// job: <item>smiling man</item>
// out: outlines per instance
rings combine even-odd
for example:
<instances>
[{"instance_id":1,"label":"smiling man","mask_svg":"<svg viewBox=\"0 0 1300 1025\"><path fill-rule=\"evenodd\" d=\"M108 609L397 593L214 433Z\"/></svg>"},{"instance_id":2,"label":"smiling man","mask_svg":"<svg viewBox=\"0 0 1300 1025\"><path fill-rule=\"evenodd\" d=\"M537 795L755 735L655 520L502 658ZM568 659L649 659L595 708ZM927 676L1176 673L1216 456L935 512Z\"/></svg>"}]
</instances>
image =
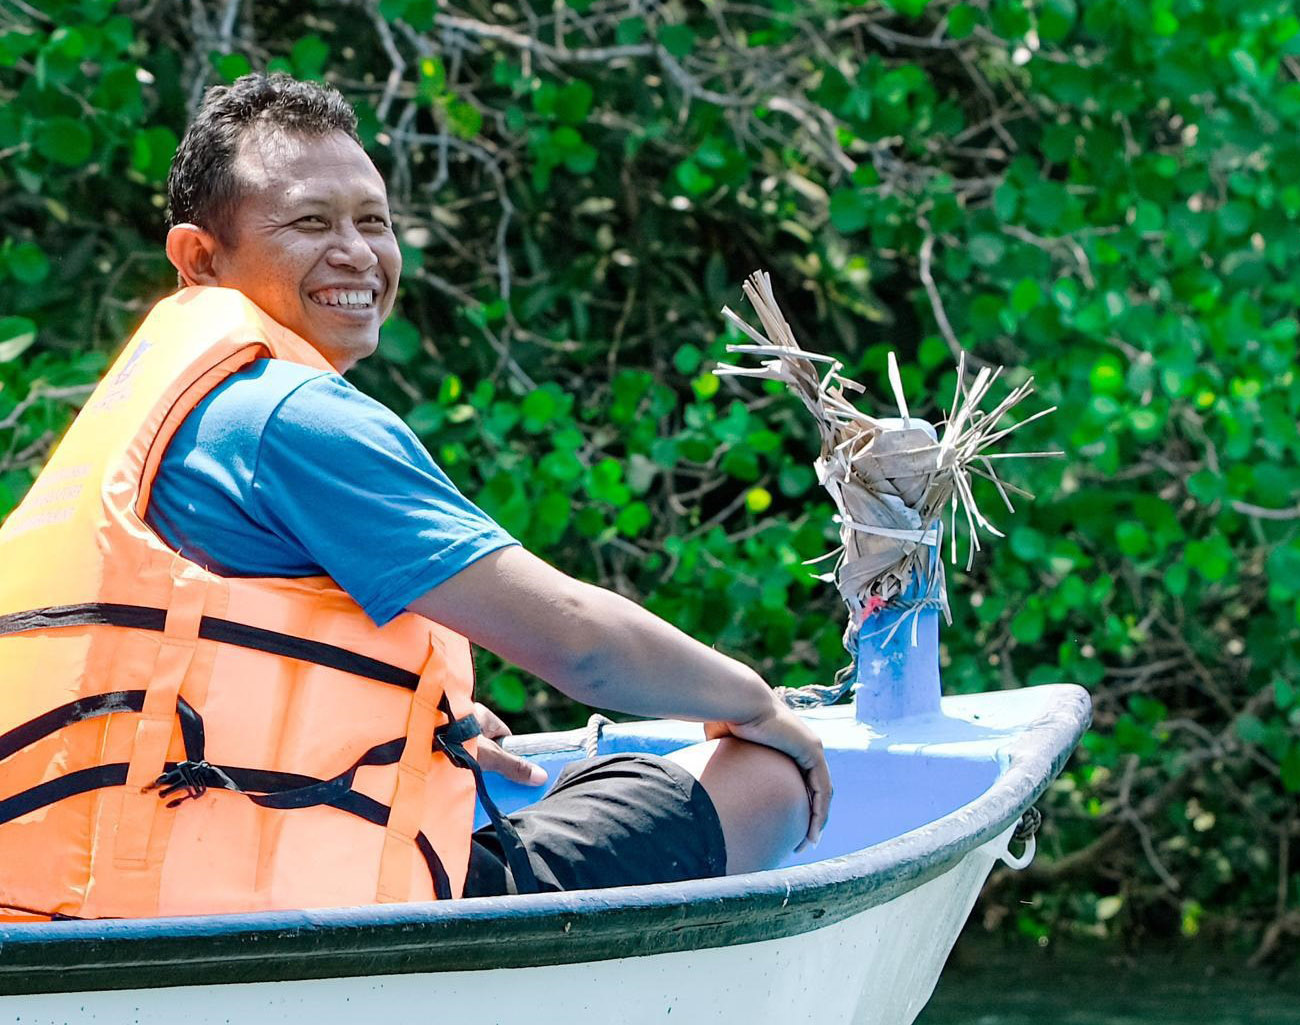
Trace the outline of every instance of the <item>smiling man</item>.
<instances>
[{"instance_id":1,"label":"smiling man","mask_svg":"<svg viewBox=\"0 0 1300 1025\"><path fill-rule=\"evenodd\" d=\"M214 281L238 290L316 348L341 373L375 350L379 328L393 308L401 269L400 251L392 230L384 181L351 133L341 128L320 136L269 126L239 132L215 145L193 130L178 154L170 185L173 225L166 242L169 258L193 284ZM206 192L187 175L203 173L198 161L210 159L212 145L233 149L233 160Z\"/></svg>"},{"instance_id":2,"label":"smiling man","mask_svg":"<svg viewBox=\"0 0 1300 1025\"><path fill-rule=\"evenodd\" d=\"M615 594L573 579L529 553L458 491L400 419L340 376L376 349L380 327L394 304L402 265L382 179L357 140L355 114L332 88L256 74L209 92L172 165L167 252L185 287L152 311L23 504L0 531L0 560L17 569L0 581L0 653L9 675L0 711L0 914L103 916L307 906L650 883L763 868L820 835L831 787L820 742L755 673ZM572 764L537 804L469 834L478 766L539 786L546 773L494 744L507 728L471 696L470 642L490 649L582 702L628 713L700 720L711 739L666 758L629 754ZM61 574L19 556L40 549L70 553Z\"/></svg>"}]
</instances>

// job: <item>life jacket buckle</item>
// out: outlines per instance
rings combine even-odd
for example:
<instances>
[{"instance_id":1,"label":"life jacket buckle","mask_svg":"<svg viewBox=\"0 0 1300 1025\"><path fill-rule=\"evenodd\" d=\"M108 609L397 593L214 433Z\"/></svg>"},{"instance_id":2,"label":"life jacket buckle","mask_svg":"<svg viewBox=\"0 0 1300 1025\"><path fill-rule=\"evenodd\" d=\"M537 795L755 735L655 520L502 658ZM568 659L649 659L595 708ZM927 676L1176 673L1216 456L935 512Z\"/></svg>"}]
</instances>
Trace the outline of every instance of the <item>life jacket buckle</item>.
<instances>
[{"instance_id":1,"label":"life jacket buckle","mask_svg":"<svg viewBox=\"0 0 1300 1025\"><path fill-rule=\"evenodd\" d=\"M480 734L481 730L477 721L472 714L458 719L452 719L435 730L435 746L444 752L452 763L461 768L470 768L473 760L464 746L465 741Z\"/></svg>"},{"instance_id":2,"label":"life jacket buckle","mask_svg":"<svg viewBox=\"0 0 1300 1025\"><path fill-rule=\"evenodd\" d=\"M186 800L201 798L211 786L221 789L238 790L237 786L223 770L205 760L197 761L188 760L176 764L174 768L163 773L151 784L145 787L146 791L159 790L159 799L165 799L184 790L184 794L166 803L168 808L175 808Z\"/></svg>"},{"instance_id":3,"label":"life jacket buckle","mask_svg":"<svg viewBox=\"0 0 1300 1025\"><path fill-rule=\"evenodd\" d=\"M439 734L435 739L437 748L441 750L453 764L460 768L469 768L468 761L469 755L462 743L448 740Z\"/></svg>"}]
</instances>

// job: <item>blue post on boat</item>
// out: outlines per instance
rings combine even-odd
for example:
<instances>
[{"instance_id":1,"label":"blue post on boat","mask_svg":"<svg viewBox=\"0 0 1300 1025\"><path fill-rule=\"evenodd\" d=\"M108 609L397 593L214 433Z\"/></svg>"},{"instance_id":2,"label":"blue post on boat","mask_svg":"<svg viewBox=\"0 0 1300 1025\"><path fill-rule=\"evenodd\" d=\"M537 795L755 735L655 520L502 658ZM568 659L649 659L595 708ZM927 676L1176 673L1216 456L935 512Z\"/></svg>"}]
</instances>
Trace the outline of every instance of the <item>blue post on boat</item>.
<instances>
[{"instance_id":1,"label":"blue post on boat","mask_svg":"<svg viewBox=\"0 0 1300 1025\"><path fill-rule=\"evenodd\" d=\"M911 717L940 714L941 685L939 672L938 625L939 610L934 602L935 587L941 587L935 576L940 572L938 543L931 548L929 573L916 575L903 595L866 618L859 627L854 689L856 721L877 724Z\"/></svg>"}]
</instances>

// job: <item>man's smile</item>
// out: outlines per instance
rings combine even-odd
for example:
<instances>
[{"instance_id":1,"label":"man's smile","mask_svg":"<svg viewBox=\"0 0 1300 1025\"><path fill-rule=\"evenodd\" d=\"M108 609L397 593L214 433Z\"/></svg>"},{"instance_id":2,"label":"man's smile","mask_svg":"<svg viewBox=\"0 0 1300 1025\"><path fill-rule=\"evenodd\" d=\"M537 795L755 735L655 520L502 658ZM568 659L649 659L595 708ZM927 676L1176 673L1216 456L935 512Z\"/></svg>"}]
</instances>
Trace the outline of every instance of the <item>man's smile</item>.
<instances>
[{"instance_id":1,"label":"man's smile","mask_svg":"<svg viewBox=\"0 0 1300 1025\"><path fill-rule=\"evenodd\" d=\"M375 305L376 292L371 289L353 289L349 290L334 288L328 288L311 293L309 297L313 303L323 306L351 309L362 309L371 308Z\"/></svg>"}]
</instances>

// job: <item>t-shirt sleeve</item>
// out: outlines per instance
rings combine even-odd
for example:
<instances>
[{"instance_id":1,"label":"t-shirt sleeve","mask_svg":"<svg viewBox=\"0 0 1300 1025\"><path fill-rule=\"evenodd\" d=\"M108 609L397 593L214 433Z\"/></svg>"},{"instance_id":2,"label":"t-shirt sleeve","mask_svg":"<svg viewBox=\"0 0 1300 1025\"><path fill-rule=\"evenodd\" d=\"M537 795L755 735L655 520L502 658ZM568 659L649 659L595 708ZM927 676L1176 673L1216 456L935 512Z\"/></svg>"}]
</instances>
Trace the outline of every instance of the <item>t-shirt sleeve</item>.
<instances>
[{"instance_id":1,"label":"t-shirt sleeve","mask_svg":"<svg viewBox=\"0 0 1300 1025\"><path fill-rule=\"evenodd\" d=\"M253 474L252 503L256 517L268 528L297 544L381 626L399 614L414 600L486 554L518 542L460 493L404 422L391 411L336 376L326 375L307 380L285 396L265 425Z\"/></svg>"}]
</instances>

